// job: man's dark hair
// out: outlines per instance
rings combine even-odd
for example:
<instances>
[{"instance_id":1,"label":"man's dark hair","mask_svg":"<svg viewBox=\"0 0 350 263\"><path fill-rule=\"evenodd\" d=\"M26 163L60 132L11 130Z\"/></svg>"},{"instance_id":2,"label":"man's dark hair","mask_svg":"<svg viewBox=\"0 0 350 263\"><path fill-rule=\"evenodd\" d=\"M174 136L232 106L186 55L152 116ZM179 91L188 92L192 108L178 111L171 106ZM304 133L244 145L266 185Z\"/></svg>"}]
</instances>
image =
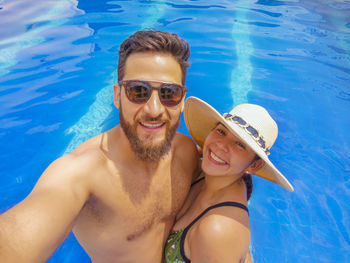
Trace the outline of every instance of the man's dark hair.
<instances>
[{"instance_id":1,"label":"man's dark hair","mask_svg":"<svg viewBox=\"0 0 350 263\"><path fill-rule=\"evenodd\" d=\"M119 53L118 72L118 81L121 81L123 79L125 72L125 64L128 57L130 55L133 53L142 52L155 52L168 53L172 55L179 64L181 68L182 74L182 84L184 84L187 70L187 68L189 65L187 61L190 55L189 43L183 39L182 39L177 35L172 33L153 30L142 30L136 32L128 38L124 40L120 47Z\"/></svg>"}]
</instances>

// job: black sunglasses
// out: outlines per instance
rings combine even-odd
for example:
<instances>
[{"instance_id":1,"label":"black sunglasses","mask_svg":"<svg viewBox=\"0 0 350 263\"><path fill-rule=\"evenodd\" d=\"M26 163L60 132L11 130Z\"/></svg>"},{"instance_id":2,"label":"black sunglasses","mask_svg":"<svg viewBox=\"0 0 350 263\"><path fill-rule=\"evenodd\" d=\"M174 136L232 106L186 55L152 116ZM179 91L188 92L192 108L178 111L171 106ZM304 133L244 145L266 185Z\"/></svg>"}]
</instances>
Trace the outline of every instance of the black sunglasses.
<instances>
[{"instance_id":1,"label":"black sunglasses","mask_svg":"<svg viewBox=\"0 0 350 263\"><path fill-rule=\"evenodd\" d=\"M164 106L170 107L178 105L181 101L185 93L189 88L173 83L158 81L133 80L124 80L119 82L119 85L125 88L126 95L129 100L134 103L139 104L146 103L152 95L152 90L158 90L159 99ZM155 87L150 84L154 83L161 84L159 87Z\"/></svg>"}]
</instances>

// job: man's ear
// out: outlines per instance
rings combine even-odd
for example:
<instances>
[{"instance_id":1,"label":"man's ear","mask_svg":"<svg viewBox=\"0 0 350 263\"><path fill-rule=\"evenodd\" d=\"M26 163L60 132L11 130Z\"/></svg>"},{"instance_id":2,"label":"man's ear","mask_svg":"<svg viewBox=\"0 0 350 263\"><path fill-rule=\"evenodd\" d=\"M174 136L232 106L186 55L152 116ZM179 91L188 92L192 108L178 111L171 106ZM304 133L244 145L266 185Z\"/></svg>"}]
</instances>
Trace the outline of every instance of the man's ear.
<instances>
[{"instance_id":1,"label":"man's ear","mask_svg":"<svg viewBox=\"0 0 350 263\"><path fill-rule=\"evenodd\" d=\"M114 100L114 104L118 110L119 108L120 110L120 103L121 91L121 87L117 84L116 83L113 87L114 91L114 97L113 102Z\"/></svg>"},{"instance_id":2,"label":"man's ear","mask_svg":"<svg viewBox=\"0 0 350 263\"><path fill-rule=\"evenodd\" d=\"M247 170L247 172L251 173L258 170L264 166L265 162L261 159L254 161L249 167Z\"/></svg>"}]
</instances>

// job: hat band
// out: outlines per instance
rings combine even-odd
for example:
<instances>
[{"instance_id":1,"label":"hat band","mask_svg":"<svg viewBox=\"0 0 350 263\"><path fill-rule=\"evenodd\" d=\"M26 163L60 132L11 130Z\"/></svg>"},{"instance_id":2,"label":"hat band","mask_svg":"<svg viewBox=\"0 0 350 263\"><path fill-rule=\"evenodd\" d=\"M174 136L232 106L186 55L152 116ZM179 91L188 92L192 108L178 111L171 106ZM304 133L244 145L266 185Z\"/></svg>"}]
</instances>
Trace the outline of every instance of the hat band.
<instances>
[{"instance_id":1,"label":"hat band","mask_svg":"<svg viewBox=\"0 0 350 263\"><path fill-rule=\"evenodd\" d=\"M223 116L226 120L233 122L246 131L254 140L263 151L268 155L270 154L269 150L266 146L266 142L256 129L245 121L244 119L236 115L233 115L229 113L224 113Z\"/></svg>"}]
</instances>

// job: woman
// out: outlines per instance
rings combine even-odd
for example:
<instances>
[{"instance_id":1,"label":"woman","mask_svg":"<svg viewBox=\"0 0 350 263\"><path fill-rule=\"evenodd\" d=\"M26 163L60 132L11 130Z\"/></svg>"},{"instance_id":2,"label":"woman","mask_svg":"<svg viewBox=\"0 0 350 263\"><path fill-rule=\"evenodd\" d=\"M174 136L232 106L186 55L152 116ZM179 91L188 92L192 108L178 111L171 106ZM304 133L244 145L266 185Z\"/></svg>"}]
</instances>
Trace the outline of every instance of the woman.
<instances>
[{"instance_id":1,"label":"woman","mask_svg":"<svg viewBox=\"0 0 350 263\"><path fill-rule=\"evenodd\" d=\"M236 107L228 114L221 115L207 103L195 97L190 97L185 104L184 116L187 127L192 137L203 150L202 169L203 177L193 184L188 199L178 216L172 232L168 239L165 249L165 259L167 263L181 262L206 263L245 262L248 252L250 237L249 222L247 204L252 188L250 174L255 174L276 183L292 192L293 188L287 180L268 159L269 150L277 138L278 129L275 122L263 107L251 104L242 104Z\"/></svg>"}]
</instances>

